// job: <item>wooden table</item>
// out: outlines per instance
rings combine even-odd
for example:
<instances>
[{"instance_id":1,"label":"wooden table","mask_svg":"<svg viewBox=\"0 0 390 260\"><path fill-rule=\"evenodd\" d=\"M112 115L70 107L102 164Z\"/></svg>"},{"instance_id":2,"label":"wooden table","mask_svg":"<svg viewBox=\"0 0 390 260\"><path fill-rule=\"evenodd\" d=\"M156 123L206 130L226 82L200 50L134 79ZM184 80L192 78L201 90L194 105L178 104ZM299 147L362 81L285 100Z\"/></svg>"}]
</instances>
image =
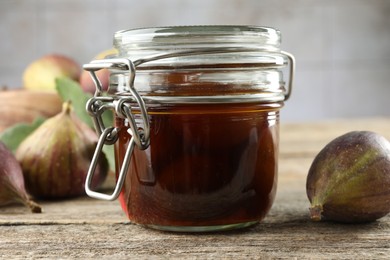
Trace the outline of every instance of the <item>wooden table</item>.
<instances>
[{"instance_id":1,"label":"wooden table","mask_svg":"<svg viewBox=\"0 0 390 260\"><path fill-rule=\"evenodd\" d=\"M0 208L0 259L21 258L48 258L52 259L65 258L144 259L181 259L185 258L216 259L278 258L345 259L390 259L390 215L370 224L349 225L326 222L311 222L308 216L308 201L305 191L306 174L314 157L322 147L334 138L351 130L368 130L375 131L390 139L390 118L372 118L374 119L344 120L303 124L282 124L281 130L279 180L277 197L273 207L269 214L261 224L245 230L219 233L197 234L184 234L160 232L129 223L122 212L118 202L107 202L86 198L55 202L43 202L44 214L31 214L23 207L16 206Z\"/></svg>"}]
</instances>

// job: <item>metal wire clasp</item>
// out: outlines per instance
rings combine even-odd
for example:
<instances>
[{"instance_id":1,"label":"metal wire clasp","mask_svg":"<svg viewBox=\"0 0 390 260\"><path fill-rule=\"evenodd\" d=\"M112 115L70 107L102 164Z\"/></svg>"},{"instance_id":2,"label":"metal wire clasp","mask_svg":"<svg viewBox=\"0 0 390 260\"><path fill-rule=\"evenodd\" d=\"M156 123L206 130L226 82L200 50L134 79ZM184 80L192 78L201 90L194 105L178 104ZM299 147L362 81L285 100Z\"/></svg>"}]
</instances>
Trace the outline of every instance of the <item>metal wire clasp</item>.
<instances>
[{"instance_id":1,"label":"metal wire clasp","mask_svg":"<svg viewBox=\"0 0 390 260\"><path fill-rule=\"evenodd\" d=\"M89 71L96 87L95 96L87 101L86 108L93 120L96 131L99 136L99 140L88 171L85 186L86 193L91 197L106 200L115 200L119 195L130 163L131 155L134 149L135 145L142 150L146 149L149 145L150 127L146 106L144 101L134 87L135 71L135 67L132 61L128 59L123 58L121 59L113 59L95 60L90 63L83 66L85 70ZM119 128L113 127L106 127L103 121L102 114L108 109L114 110L118 116L126 119L129 123L132 134L124 159L123 163L120 169L116 186L112 194L110 195L94 191L91 188L92 179L97 166L99 157L101 153L104 145L112 145L117 141ZM123 70L128 71L129 75L129 80L128 85L130 90L131 96L120 98L117 100L111 97L103 96L103 91L101 83L96 75L96 71L104 68L108 69ZM131 107L131 103L136 103L141 115L142 123L142 127L138 127Z\"/></svg>"}]
</instances>

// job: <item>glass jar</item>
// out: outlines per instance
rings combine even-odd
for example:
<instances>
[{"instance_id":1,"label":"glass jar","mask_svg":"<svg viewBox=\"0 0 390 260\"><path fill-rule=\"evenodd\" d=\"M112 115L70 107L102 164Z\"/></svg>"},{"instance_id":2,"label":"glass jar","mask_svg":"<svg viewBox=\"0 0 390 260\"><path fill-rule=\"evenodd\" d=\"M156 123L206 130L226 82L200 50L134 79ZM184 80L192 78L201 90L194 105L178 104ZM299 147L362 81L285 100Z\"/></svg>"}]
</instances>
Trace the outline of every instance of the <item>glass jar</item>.
<instances>
[{"instance_id":1,"label":"glass jar","mask_svg":"<svg viewBox=\"0 0 390 260\"><path fill-rule=\"evenodd\" d=\"M90 72L96 84L96 93L87 106L101 137L86 182L86 192L92 197L109 200L119 199L122 208L132 222L161 230L193 232L222 230L246 227L259 222L265 217L274 200L277 183L279 128L279 111L290 95L295 63L293 56L280 50L280 32L274 28L247 26L180 26L126 30L115 33L114 44L118 54L109 59L93 61L83 67ZM117 184L112 195L103 194L89 189L98 155L104 144L115 144ZM94 71L107 67L111 71L109 91L104 94ZM101 118L102 113L108 109L115 109L115 126L105 127ZM289 78L286 86L283 74L288 68Z\"/></svg>"}]
</instances>

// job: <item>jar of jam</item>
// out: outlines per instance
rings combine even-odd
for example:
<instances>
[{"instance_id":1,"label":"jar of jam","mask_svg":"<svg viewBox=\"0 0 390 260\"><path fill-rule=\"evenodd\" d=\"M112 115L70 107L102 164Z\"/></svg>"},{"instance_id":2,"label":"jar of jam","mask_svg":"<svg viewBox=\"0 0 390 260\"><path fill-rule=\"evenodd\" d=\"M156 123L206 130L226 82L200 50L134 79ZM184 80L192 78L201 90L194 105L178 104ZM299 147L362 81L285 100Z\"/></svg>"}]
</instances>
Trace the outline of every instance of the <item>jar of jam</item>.
<instances>
[{"instance_id":1,"label":"jar of jam","mask_svg":"<svg viewBox=\"0 0 390 260\"><path fill-rule=\"evenodd\" d=\"M132 222L161 230L191 232L226 230L250 226L262 220L269 210L274 200L277 183L279 128L279 111L291 93L295 62L292 55L280 50L280 32L274 28L247 26L178 26L127 30L116 32L114 36L114 46L118 54L108 59L93 61L83 67L91 72L96 85L96 95L88 101L87 108L93 118L100 138L86 182L86 193L92 197L109 200L119 199L122 208ZM117 182L114 192L110 195L91 190L90 185L98 156L105 144L115 146ZM106 67L111 71L109 90L104 93L95 72ZM115 125L106 127L101 116L107 110L115 110ZM282 76L288 73L288 81Z\"/></svg>"}]
</instances>

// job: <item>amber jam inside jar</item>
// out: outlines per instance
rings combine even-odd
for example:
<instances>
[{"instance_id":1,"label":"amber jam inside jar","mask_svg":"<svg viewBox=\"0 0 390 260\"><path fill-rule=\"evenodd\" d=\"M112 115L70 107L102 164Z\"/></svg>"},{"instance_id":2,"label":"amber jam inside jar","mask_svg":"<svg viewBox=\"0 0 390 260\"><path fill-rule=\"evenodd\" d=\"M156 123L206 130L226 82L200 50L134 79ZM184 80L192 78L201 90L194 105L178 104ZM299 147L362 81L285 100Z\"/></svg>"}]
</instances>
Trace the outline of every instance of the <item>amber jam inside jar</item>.
<instances>
[{"instance_id":1,"label":"amber jam inside jar","mask_svg":"<svg viewBox=\"0 0 390 260\"><path fill-rule=\"evenodd\" d=\"M276 192L278 141L278 110L281 104L240 104L228 106L219 105L176 105L169 108L157 108L150 111L151 128L150 145L146 150L135 149L120 199L121 204L130 219L137 223L168 229L183 227L201 228L214 227L226 228L232 225L244 226L262 220L271 206ZM118 118L116 122L121 131L116 149L119 167L122 162L129 140L129 136L123 119Z\"/></svg>"},{"instance_id":2,"label":"amber jam inside jar","mask_svg":"<svg viewBox=\"0 0 390 260\"><path fill-rule=\"evenodd\" d=\"M114 45L118 52L116 59L107 59L100 68L112 67L117 61L124 62L111 71L109 94L113 104L105 107L116 107L115 130L111 135L117 137L115 145L116 168L120 192L118 200L131 222L162 230L193 232L223 230L250 226L262 220L271 207L275 196L277 181L279 132L279 111L290 94L294 63L292 55L280 50L280 32L274 28L239 26L184 26L180 27L151 28L122 31L115 33ZM283 79L283 71L290 64L290 79L287 88ZM129 73L123 69L127 59L133 62L128 64L129 71L134 63L135 70ZM97 93L95 99L102 102L108 99ZM133 140L141 140L135 145Z\"/></svg>"}]
</instances>

